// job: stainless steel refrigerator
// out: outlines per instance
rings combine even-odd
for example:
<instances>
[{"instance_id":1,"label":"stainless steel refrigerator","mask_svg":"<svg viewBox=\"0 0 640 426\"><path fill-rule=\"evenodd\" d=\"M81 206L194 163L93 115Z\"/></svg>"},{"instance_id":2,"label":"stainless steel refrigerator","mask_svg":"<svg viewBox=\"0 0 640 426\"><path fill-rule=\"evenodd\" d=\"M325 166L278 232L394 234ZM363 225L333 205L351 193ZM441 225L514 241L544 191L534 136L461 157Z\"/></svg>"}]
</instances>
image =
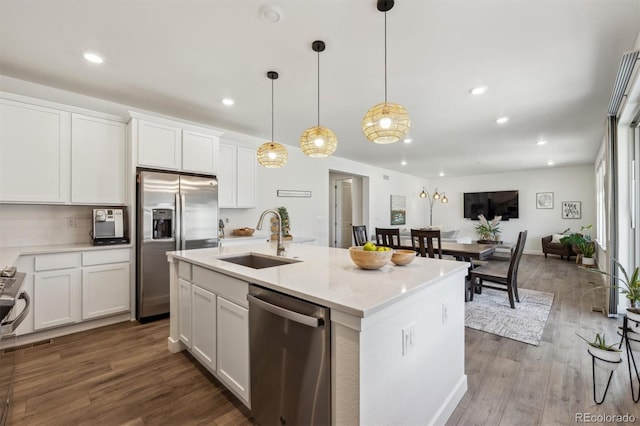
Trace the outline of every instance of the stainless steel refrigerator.
<instances>
[{"instance_id":1,"label":"stainless steel refrigerator","mask_svg":"<svg viewBox=\"0 0 640 426\"><path fill-rule=\"evenodd\" d=\"M216 178L164 172L138 171L137 180L137 318L142 321L162 317L169 313L169 266L165 252L218 246L218 187Z\"/></svg>"}]
</instances>

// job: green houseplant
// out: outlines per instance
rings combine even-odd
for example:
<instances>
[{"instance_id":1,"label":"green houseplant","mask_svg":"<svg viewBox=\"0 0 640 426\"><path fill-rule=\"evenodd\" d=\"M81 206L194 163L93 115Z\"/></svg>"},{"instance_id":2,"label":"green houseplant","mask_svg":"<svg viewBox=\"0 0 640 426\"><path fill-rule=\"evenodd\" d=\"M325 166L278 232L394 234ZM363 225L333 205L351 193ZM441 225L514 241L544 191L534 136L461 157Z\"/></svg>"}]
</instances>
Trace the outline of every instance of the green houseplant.
<instances>
[{"instance_id":1,"label":"green houseplant","mask_svg":"<svg viewBox=\"0 0 640 426\"><path fill-rule=\"evenodd\" d=\"M289 215L286 207L282 206L277 208L277 210L280 215L282 222L282 237L286 239L290 239L293 237L290 233L290 224Z\"/></svg>"},{"instance_id":2,"label":"green houseplant","mask_svg":"<svg viewBox=\"0 0 640 426\"><path fill-rule=\"evenodd\" d=\"M499 223L502 217L500 216L496 216L489 222L481 213L478 217L480 223L475 228L476 232L479 234L480 238L479 242L498 241L501 231L499 225Z\"/></svg>"},{"instance_id":3,"label":"green houseplant","mask_svg":"<svg viewBox=\"0 0 640 426\"><path fill-rule=\"evenodd\" d=\"M591 238L590 234L588 233L591 229L593 225L589 225L585 226L581 226L580 232L571 234L560 239L561 243L567 245L571 245L574 251L578 254L579 258L576 260L581 260L583 265L591 266L595 264L593 257L595 253L595 245Z\"/></svg>"},{"instance_id":4,"label":"green houseplant","mask_svg":"<svg viewBox=\"0 0 640 426\"><path fill-rule=\"evenodd\" d=\"M636 267L631 274L628 274L624 267L615 259L613 259L616 269L620 271L620 274L613 274L596 269L591 270L591 271L612 277L621 283L621 285L613 286L603 286L606 288L618 288L623 295L629 300L630 307L627 310L627 317L639 324L640 322L640 267Z\"/></svg>"},{"instance_id":5,"label":"green houseplant","mask_svg":"<svg viewBox=\"0 0 640 426\"><path fill-rule=\"evenodd\" d=\"M606 370L614 371L620 364L622 351L618 348L616 343L608 345L606 342L604 332L603 334L597 333L593 341L591 341L576 333L576 335L587 342L590 347L588 351L595 359L596 366L598 366Z\"/></svg>"}]
</instances>

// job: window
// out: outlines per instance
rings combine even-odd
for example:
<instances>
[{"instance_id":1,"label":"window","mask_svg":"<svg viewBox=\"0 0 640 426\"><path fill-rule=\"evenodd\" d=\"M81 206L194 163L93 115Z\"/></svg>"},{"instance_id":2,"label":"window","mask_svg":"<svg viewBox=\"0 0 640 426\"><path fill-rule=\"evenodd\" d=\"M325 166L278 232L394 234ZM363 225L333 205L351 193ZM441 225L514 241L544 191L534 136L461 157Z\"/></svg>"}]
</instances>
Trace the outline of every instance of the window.
<instances>
[{"instance_id":1,"label":"window","mask_svg":"<svg viewBox=\"0 0 640 426\"><path fill-rule=\"evenodd\" d=\"M607 235L606 222L606 199L605 195L606 171L606 163L604 159L601 159L596 170L596 219L597 223L596 230L596 240L601 247L606 250Z\"/></svg>"}]
</instances>

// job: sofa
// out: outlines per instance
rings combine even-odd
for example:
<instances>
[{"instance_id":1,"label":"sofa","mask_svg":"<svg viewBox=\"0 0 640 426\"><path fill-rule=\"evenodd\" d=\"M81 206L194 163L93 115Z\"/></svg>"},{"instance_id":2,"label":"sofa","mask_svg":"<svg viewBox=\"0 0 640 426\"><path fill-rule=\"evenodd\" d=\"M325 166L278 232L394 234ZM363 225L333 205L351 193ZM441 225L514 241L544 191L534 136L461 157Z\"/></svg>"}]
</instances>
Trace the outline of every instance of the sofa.
<instances>
[{"instance_id":1,"label":"sofa","mask_svg":"<svg viewBox=\"0 0 640 426\"><path fill-rule=\"evenodd\" d=\"M570 261L571 256L575 256L577 255L572 248L571 245L561 243L559 239L567 235L561 234L553 234L542 238L542 249L546 259L547 254L552 254L559 255L561 259L565 256L567 257L567 261Z\"/></svg>"}]
</instances>

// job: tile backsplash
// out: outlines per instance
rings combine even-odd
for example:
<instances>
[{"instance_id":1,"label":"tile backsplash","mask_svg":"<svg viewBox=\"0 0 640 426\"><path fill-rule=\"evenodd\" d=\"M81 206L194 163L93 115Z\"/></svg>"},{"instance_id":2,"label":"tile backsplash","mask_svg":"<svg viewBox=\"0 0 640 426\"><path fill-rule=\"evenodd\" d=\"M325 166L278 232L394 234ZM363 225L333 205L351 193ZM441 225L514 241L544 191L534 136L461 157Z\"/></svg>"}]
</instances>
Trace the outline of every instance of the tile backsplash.
<instances>
[{"instance_id":1,"label":"tile backsplash","mask_svg":"<svg viewBox=\"0 0 640 426\"><path fill-rule=\"evenodd\" d=\"M93 206L28 205L0 204L0 247L17 247L47 245L85 243L91 243L90 231Z\"/></svg>"}]
</instances>

